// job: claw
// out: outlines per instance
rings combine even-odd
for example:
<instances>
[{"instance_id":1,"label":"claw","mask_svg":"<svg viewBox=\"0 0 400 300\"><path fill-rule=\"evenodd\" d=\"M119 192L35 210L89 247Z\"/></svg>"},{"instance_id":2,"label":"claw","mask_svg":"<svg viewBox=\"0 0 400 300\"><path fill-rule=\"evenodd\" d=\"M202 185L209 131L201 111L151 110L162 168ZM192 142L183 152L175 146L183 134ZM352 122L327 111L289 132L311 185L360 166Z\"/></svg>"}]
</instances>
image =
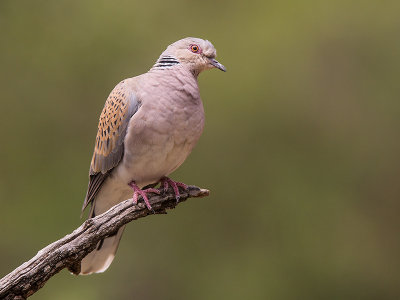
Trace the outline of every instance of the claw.
<instances>
[{"instance_id":1,"label":"claw","mask_svg":"<svg viewBox=\"0 0 400 300\"><path fill-rule=\"evenodd\" d=\"M147 195L148 192L153 193L160 194L160 192L159 190L154 188L150 188L143 190L138 187L134 181L133 181L129 183L129 185L133 190L134 191L133 196L133 203L136 204L137 204L139 195L142 196L143 199L145 203L146 207L154 213L155 213L150 204Z\"/></svg>"},{"instance_id":2,"label":"claw","mask_svg":"<svg viewBox=\"0 0 400 300\"><path fill-rule=\"evenodd\" d=\"M181 182L174 181L171 179L167 177L162 177L161 180L161 185L163 186L164 192L167 192L170 185L174 191L176 200L178 203L180 199L180 195L179 188L177 187L181 187L185 190L189 189L187 188L189 187L185 184Z\"/></svg>"}]
</instances>

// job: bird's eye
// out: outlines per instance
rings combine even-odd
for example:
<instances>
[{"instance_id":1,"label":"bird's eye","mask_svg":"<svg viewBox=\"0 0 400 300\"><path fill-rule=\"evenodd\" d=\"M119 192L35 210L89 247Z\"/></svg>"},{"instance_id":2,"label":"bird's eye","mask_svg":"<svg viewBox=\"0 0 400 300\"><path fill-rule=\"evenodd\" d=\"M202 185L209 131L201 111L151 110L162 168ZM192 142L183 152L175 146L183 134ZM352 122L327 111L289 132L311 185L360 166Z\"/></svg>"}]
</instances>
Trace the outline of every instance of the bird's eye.
<instances>
[{"instance_id":1,"label":"bird's eye","mask_svg":"<svg viewBox=\"0 0 400 300\"><path fill-rule=\"evenodd\" d=\"M191 44L190 49L193 53L198 53L200 49L198 45L192 45Z\"/></svg>"}]
</instances>

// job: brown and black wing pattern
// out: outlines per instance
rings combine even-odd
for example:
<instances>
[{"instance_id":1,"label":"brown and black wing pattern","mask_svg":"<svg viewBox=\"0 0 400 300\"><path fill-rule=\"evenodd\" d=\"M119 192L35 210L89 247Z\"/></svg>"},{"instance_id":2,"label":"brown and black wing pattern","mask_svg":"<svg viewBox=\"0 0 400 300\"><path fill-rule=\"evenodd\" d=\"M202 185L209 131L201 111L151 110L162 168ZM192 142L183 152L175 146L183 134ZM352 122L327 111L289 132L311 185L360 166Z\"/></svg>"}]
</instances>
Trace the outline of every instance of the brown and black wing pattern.
<instances>
[{"instance_id":1,"label":"brown and black wing pattern","mask_svg":"<svg viewBox=\"0 0 400 300\"><path fill-rule=\"evenodd\" d=\"M126 85L122 80L113 90L107 99L99 120L98 129L94 151L90 167L88 188L82 211L86 208L88 204L92 202L104 182L113 168L117 166L123 157L124 149L124 141L129 121L139 108L140 104L133 92Z\"/></svg>"}]
</instances>

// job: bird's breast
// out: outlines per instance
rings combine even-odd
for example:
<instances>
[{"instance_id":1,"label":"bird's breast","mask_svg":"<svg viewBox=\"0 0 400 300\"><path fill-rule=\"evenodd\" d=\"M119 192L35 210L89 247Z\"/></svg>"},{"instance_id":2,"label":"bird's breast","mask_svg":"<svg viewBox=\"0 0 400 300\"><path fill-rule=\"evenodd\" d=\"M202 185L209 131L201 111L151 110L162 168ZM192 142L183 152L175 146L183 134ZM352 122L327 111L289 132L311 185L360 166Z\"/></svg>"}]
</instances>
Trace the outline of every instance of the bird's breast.
<instances>
[{"instance_id":1,"label":"bird's breast","mask_svg":"<svg viewBox=\"0 0 400 300\"><path fill-rule=\"evenodd\" d=\"M166 89L161 86L153 86L152 93L146 92L141 95L142 104L138 111L130 120L124 144L124 158L117 171L124 181L134 180L140 185L146 185L159 180L162 176L166 176L179 167L190 153L197 142L202 132L204 124L204 109L199 94L194 92L191 85L189 89L181 85L179 87Z\"/></svg>"}]
</instances>

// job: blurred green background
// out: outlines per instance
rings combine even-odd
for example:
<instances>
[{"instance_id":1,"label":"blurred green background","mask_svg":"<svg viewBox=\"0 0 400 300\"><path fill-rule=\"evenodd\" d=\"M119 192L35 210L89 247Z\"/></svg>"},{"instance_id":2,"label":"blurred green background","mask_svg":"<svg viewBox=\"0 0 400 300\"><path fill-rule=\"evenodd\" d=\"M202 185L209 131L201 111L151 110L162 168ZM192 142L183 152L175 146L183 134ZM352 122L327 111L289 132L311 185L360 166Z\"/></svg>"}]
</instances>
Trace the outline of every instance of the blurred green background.
<instances>
[{"instance_id":1,"label":"blurred green background","mask_svg":"<svg viewBox=\"0 0 400 300\"><path fill-rule=\"evenodd\" d=\"M94 144L98 118L107 95L120 80L146 72L169 44L188 35L212 40L218 51L218 60L228 68L227 74L214 70L201 74L199 80L206 113L205 131L198 145L184 165L171 176L175 179L210 189L211 197L189 201L165 216L148 217L129 224L114 262L108 271L100 275L75 277L63 270L30 299L382 299L400 299L400 182L400 84L400 1L185 1L181 0L115 1L55 1L1 0L0 5L0 70L1 114L0 175L1 277L35 255L38 250L75 229L82 221L79 216L87 185L87 174Z\"/></svg>"}]
</instances>

